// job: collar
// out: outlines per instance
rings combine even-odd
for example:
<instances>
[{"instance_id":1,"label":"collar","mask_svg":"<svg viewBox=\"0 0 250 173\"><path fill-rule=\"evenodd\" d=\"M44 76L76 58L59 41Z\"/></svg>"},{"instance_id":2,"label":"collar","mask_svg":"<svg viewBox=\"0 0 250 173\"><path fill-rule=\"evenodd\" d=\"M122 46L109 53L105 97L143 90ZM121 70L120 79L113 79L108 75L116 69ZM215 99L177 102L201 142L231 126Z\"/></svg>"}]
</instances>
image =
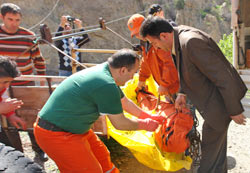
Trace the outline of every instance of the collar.
<instances>
[{"instance_id":1,"label":"collar","mask_svg":"<svg viewBox=\"0 0 250 173\"><path fill-rule=\"evenodd\" d=\"M3 24L0 25L0 30L3 30L1 31L7 35L13 35L18 34L16 33L20 30L19 29L14 33L10 33L6 32L3 28ZM19 26L19 28L20 28L20 27Z\"/></svg>"}]
</instances>

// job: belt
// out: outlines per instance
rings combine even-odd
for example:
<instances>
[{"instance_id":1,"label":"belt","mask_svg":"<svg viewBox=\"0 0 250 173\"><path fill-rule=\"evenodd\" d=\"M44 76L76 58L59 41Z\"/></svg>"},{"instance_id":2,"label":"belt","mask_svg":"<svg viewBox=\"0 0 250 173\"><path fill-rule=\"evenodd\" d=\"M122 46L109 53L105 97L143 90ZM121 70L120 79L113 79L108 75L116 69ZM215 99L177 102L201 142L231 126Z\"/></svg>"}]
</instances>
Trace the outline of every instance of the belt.
<instances>
[{"instance_id":1,"label":"belt","mask_svg":"<svg viewBox=\"0 0 250 173\"><path fill-rule=\"evenodd\" d=\"M37 122L38 126L44 129L49 130L55 132L68 132L63 129L59 127L58 127L52 123L49 122L49 121L41 119L42 118L38 118Z\"/></svg>"}]
</instances>

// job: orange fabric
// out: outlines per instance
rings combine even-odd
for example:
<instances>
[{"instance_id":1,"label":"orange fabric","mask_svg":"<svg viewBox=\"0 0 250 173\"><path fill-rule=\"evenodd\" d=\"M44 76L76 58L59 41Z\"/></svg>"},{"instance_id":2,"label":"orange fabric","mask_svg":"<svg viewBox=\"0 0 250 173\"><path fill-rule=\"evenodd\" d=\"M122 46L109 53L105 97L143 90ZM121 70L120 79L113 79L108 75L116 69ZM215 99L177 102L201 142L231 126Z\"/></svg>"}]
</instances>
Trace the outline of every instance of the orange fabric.
<instances>
[{"instance_id":1,"label":"orange fabric","mask_svg":"<svg viewBox=\"0 0 250 173\"><path fill-rule=\"evenodd\" d=\"M143 49L143 57L140 70L139 73L139 81L146 81L146 80L151 74L158 85L161 85L167 88L171 94L175 94L179 89L179 82L178 73L173 61L171 54L168 50L168 52L161 49L156 49L153 47L150 48L146 54L146 52L144 46Z\"/></svg>"},{"instance_id":2,"label":"orange fabric","mask_svg":"<svg viewBox=\"0 0 250 173\"><path fill-rule=\"evenodd\" d=\"M115 165L111 162L110 155L108 150L102 141L96 136L92 130L90 130L84 134L74 134L66 132L53 132L39 127L35 122L34 127L34 134L37 142L43 151L47 153L50 158L54 160L58 167L61 173L99 173L106 172L112 170L110 173L119 173L118 169L113 166Z\"/></svg>"},{"instance_id":3,"label":"orange fabric","mask_svg":"<svg viewBox=\"0 0 250 173\"><path fill-rule=\"evenodd\" d=\"M191 114L190 110L186 109L182 112L177 112L173 104L168 103L163 101L161 101L157 109L158 114L167 117L167 118L163 124L156 130L154 135L156 143L161 150L161 151L168 152L172 152L181 153L185 151L190 145L190 141L187 137L187 135L191 130L193 126L193 118ZM139 104L142 109L149 111L155 109L157 102L157 100L155 96L151 93L147 91L137 91L137 99Z\"/></svg>"}]
</instances>

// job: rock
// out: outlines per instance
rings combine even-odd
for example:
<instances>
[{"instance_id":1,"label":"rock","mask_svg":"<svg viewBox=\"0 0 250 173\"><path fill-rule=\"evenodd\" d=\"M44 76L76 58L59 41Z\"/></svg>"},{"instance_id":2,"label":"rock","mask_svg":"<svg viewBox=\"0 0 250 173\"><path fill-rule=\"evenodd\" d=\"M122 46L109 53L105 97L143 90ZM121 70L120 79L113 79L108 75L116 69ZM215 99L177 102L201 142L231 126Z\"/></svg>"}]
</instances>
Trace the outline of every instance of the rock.
<instances>
[{"instance_id":1,"label":"rock","mask_svg":"<svg viewBox=\"0 0 250 173\"><path fill-rule=\"evenodd\" d=\"M216 17L210 14L207 14L204 20L204 31L211 35L213 39L217 42L219 42L220 38L220 30L219 23Z\"/></svg>"}]
</instances>

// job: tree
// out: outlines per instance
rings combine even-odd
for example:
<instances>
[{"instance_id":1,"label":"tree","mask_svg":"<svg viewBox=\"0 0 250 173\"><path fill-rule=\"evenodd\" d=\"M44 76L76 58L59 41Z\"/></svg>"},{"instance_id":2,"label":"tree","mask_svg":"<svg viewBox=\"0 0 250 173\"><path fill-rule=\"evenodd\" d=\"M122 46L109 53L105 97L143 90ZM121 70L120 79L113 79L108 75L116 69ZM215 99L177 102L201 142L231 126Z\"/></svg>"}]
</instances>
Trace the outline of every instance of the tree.
<instances>
[{"instance_id":1,"label":"tree","mask_svg":"<svg viewBox=\"0 0 250 173\"><path fill-rule=\"evenodd\" d=\"M232 64L233 62L233 56L232 58L233 52L233 37L232 33L228 35L224 34L222 39L219 41L218 45L222 51L223 53L226 57L228 61Z\"/></svg>"}]
</instances>

